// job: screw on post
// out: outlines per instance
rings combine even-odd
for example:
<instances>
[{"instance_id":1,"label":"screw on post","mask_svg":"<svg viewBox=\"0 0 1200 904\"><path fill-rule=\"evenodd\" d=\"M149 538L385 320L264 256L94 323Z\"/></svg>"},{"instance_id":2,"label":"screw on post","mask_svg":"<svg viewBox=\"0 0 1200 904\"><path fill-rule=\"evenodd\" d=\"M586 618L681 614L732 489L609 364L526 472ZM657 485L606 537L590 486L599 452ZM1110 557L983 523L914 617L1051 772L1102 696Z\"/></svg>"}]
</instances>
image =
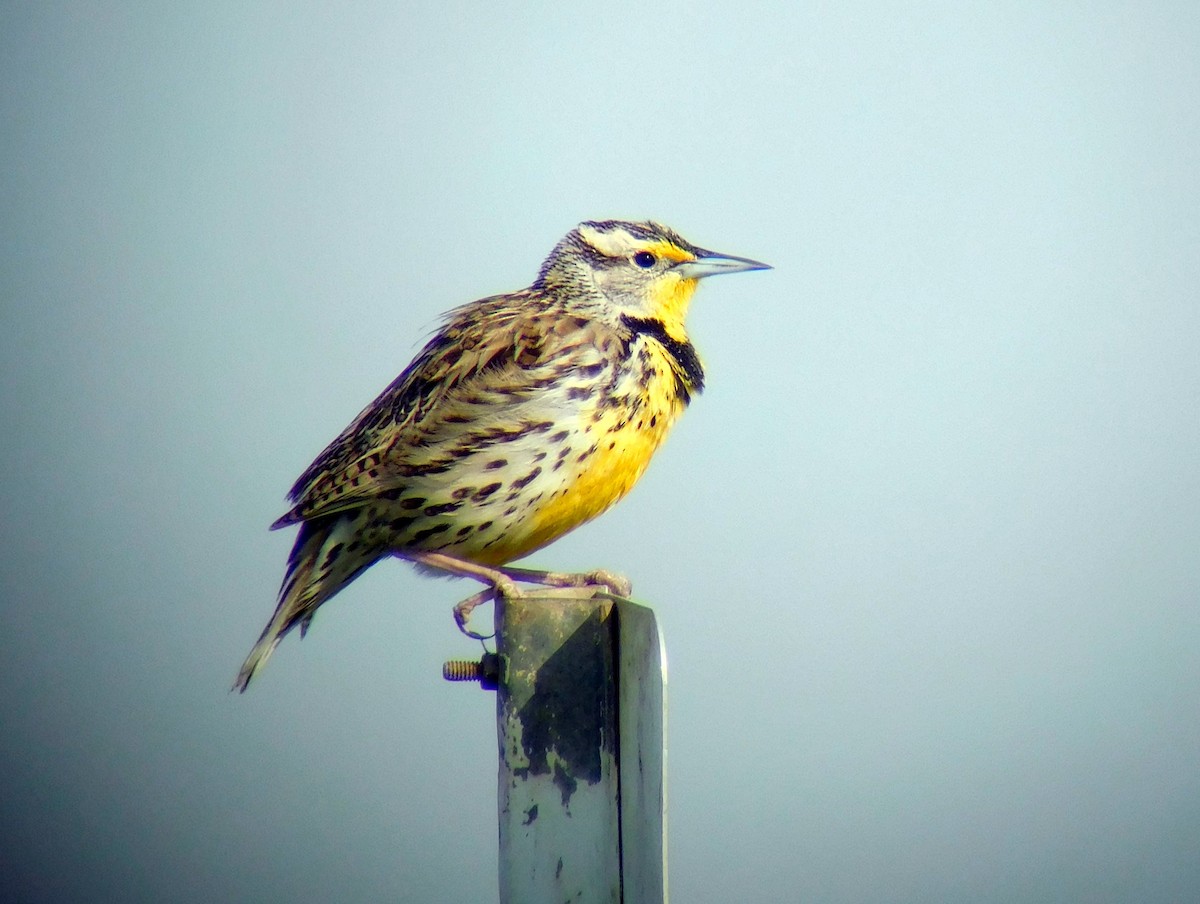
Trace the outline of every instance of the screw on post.
<instances>
[{"instance_id":1,"label":"screw on post","mask_svg":"<svg viewBox=\"0 0 1200 904\"><path fill-rule=\"evenodd\" d=\"M443 678L448 681L457 682L478 681L484 690L496 690L499 676L499 656L495 653L484 653L480 660L450 660L445 662L443 666Z\"/></svg>"}]
</instances>

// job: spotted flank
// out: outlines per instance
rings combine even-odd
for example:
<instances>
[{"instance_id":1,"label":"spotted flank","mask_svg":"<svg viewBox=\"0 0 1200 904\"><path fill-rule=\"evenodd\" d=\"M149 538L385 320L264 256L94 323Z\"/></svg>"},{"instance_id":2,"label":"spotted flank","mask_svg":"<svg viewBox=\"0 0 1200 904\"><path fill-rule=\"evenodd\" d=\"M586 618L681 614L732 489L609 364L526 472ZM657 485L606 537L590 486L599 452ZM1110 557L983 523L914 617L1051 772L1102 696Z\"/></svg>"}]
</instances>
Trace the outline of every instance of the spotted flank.
<instances>
[{"instance_id":1,"label":"spotted flank","mask_svg":"<svg viewBox=\"0 0 1200 904\"><path fill-rule=\"evenodd\" d=\"M766 268L765 264L704 251L659 224L599 221L582 223L559 242L528 290L483 299L456 309L408 367L316 459L290 490L291 508L272 527L300 525L275 612L233 686L243 691L286 633L299 624L304 633L318 608L376 561L386 556L436 552L472 566L498 567L524 557L606 510L632 489L678 417L704 386L704 367L683 326L698 280L708 275Z\"/></svg>"}]
</instances>

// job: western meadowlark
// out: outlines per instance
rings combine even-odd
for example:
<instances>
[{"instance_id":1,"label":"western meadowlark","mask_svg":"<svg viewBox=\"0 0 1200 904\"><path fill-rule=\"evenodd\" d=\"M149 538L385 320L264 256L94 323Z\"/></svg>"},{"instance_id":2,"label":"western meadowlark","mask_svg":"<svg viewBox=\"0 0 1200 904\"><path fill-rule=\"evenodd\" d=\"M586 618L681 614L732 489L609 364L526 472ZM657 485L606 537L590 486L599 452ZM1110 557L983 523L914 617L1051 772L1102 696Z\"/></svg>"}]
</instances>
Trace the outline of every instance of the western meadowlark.
<instances>
[{"instance_id":1,"label":"western meadowlark","mask_svg":"<svg viewBox=\"0 0 1200 904\"><path fill-rule=\"evenodd\" d=\"M300 526L274 614L243 665L234 686L242 692L288 631L299 624L304 635L317 609L373 563L391 554L437 571L480 579L490 588L460 606L515 589L514 580L559 584L601 583L628 594L627 582L606 573L560 575L501 567L542 547L609 508L629 491L680 414L703 385L702 364L684 329L684 318L699 279L712 275L762 269L769 265L703 250L654 222L591 221L582 223L558 242L528 290L481 299L451 311L440 329L399 377L340 434L298 479L288 496L294 507L271 527Z\"/></svg>"}]
</instances>

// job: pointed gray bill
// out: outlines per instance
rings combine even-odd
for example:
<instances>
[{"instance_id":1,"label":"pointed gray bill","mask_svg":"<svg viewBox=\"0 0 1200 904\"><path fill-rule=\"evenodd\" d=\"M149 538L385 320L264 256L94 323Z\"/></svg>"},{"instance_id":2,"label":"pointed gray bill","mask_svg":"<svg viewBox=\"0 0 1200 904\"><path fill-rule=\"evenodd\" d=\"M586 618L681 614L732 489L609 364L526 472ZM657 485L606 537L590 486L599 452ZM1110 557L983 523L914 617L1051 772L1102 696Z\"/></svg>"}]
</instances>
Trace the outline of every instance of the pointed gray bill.
<instances>
[{"instance_id":1,"label":"pointed gray bill","mask_svg":"<svg viewBox=\"0 0 1200 904\"><path fill-rule=\"evenodd\" d=\"M698 279L710 276L747 271L772 269L771 265L745 258L704 251L700 251L698 256L695 260L678 263L672 269L686 279Z\"/></svg>"}]
</instances>

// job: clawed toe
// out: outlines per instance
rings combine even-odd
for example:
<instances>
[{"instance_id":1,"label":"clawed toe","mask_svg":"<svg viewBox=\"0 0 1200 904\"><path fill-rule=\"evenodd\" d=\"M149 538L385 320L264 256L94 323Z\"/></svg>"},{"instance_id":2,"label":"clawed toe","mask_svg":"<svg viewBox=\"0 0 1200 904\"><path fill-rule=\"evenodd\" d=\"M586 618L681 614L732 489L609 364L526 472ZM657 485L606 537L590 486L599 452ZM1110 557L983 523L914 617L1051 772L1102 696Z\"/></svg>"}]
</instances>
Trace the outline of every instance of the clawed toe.
<instances>
[{"instance_id":1,"label":"clawed toe","mask_svg":"<svg viewBox=\"0 0 1200 904\"><path fill-rule=\"evenodd\" d=\"M481 604L494 598L494 590L490 588L472 595L456 604L453 608L453 615L458 628L463 634L474 639L484 639L479 634L468 627L468 622L474 610Z\"/></svg>"},{"instance_id":2,"label":"clawed toe","mask_svg":"<svg viewBox=\"0 0 1200 904\"><path fill-rule=\"evenodd\" d=\"M616 596L627 597L632 593L632 585L629 579L622 575L601 569L590 572L586 576L589 583L606 587Z\"/></svg>"},{"instance_id":3,"label":"clawed toe","mask_svg":"<svg viewBox=\"0 0 1200 904\"><path fill-rule=\"evenodd\" d=\"M474 610L481 604L501 598L507 600L517 598L523 595L516 583L503 575L495 581L494 585L476 593L456 604L453 609L453 615L458 628L464 635L477 640L487 640L495 634L482 635L467 626Z\"/></svg>"}]
</instances>

